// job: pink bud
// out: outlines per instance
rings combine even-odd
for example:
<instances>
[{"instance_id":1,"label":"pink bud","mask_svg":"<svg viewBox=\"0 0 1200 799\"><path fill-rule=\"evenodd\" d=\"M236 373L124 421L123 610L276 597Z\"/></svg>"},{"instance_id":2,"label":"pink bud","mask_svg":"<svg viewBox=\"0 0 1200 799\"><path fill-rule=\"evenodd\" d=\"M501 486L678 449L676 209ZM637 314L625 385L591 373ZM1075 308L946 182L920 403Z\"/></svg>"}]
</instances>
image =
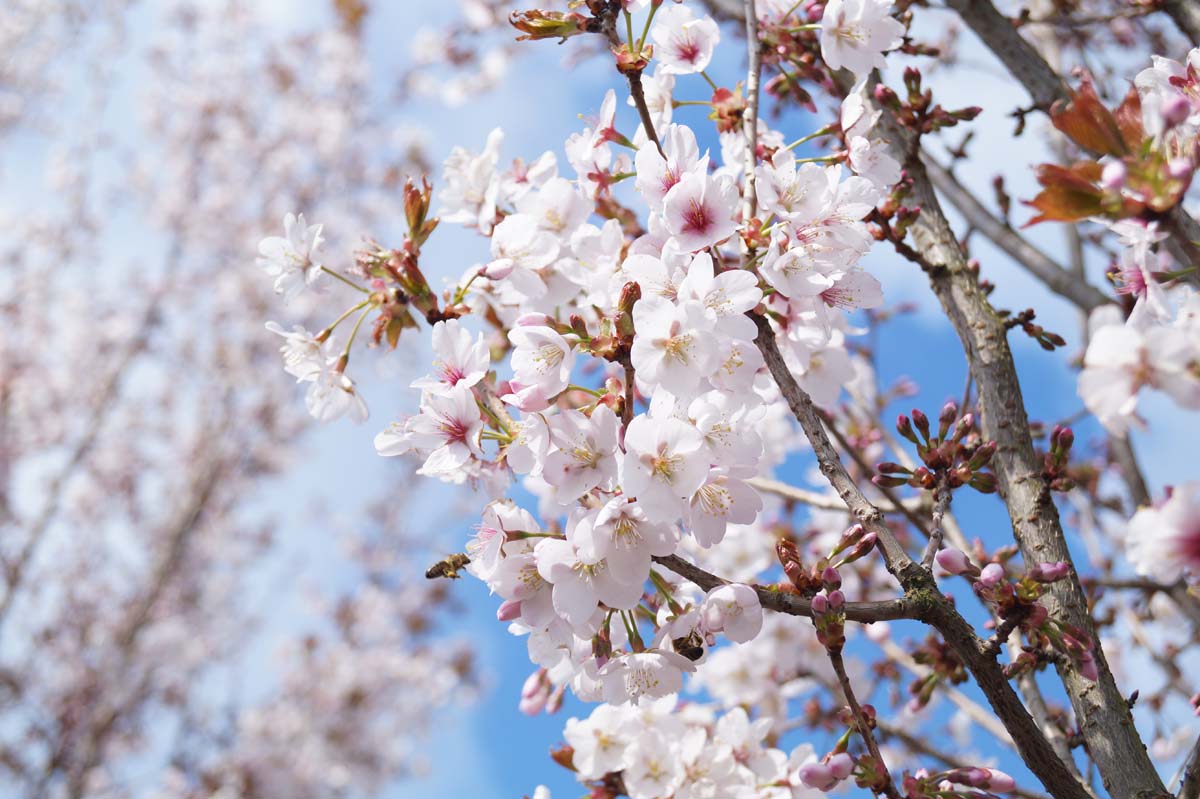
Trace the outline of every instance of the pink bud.
<instances>
[{"instance_id":1,"label":"pink bud","mask_svg":"<svg viewBox=\"0 0 1200 799\"><path fill-rule=\"evenodd\" d=\"M1120 161L1111 161L1103 167L1101 175L1101 185L1112 190L1118 190L1125 185L1127 174L1127 169L1124 163Z\"/></svg>"},{"instance_id":2,"label":"pink bud","mask_svg":"<svg viewBox=\"0 0 1200 799\"><path fill-rule=\"evenodd\" d=\"M828 612L829 606L829 602L827 596L823 593L819 593L812 598L811 603L812 609L815 614L824 614Z\"/></svg>"},{"instance_id":3,"label":"pink bud","mask_svg":"<svg viewBox=\"0 0 1200 799\"><path fill-rule=\"evenodd\" d=\"M498 621L503 622L513 621L521 616L521 600L506 600L498 607L496 616Z\"/></svg>"},{"instance_id":4,"label":"pink bud","mask_svg":"<svg viewBox=\"0 0 1200 799\"><path fill-rule=\"evenodd\" d=\"M834 611L840 610L845 604L845 595L839 590L836 590L829 592L828 597L829 608Z\"/></svg>"},{"instance_id":5,"label":"pink bud","mask_svg":"<svg viewBox=\"0 0 1200 799\"><path fill-rule=\"evenodd\" d=\"M1194 168L1193 162L1189 159L1185 157L1178 157L1170 160L1167 165L1168 174L1173 178L1179 180L1185 180L1190 176Z\"/></svg>"},{"instance_id":6,"label":"pink bud","mask_svg":"<svg viewBox=\"0 0 1200 799\"><path fill-rule=\"evenodd\" d=\"M1012 791L1015 787L1015 780L1009 775L996 769L987 769L989 775L984 787L988 790L995 792L1007 792Z\"/></svg>"},{"instance_id":7,"label":"pink bud","mask_svg":"<svg viewBox=\"0 0 1200 799\"><path fill-rule=\"evenodd\" d=\"M855 765L855 761L853 757L847 753L838 753L829 758L826 763L834 778L840 781L846 779L852 772Z\"/></svg>"},{"instance_id":8,"label":"pink bud","mask_svg":"<svg viewBox=\"0 0 1200 799\"><path fill-rule=\"evenodd\" d=\"M1078 660L1076 664L1082 676L1090 681L1095 682L1099 679L1098 669L1094 658L1091 652L1085 652Z\"/></svg>"},{"instance_id":9,"label":"pink bud","mask_svg":"<svg viewBox=\"0 0 1200 799\"><path fill-rule=\"evenodd\" d=\"M500 258L489 263L482 269L482 275L491 280L500 280L509 276L515 268L515 260L508 258Z\"/></svg>"},{"instance_id":10,"label":"pink bud","mask_svg":"<svg viewBox=\"0 0 1200 799\"><path fill-rule=\"evenodd\" d=\"M1061 562L1045 563L1037 564L1030 571L1030 576L1038 582L1049 583L1055 582L1066 577L1070 569L1070 563L1063 561Z\"/></svg>"},{"instance_id":11,"label":"pink bud","mask_svg":"<svg viewBox=\"0 0 1200 799\"><path fill-rule=\"evenodd\" d=\"M833 775L832 770L826 765L819 763L810 763L800 768L799 773L800 780L808 787L821 791L827 791L833 788L838 781Z\"/></svg>"},{"instance_id":12,"label":"pink bud","mask_svg":"<svg viewBox=\"0 0 1200 799\"><path fill-rule=\"evenodd\" d=\"M937 563L948 573L954 575L960 575L969 572L973 572L974 568L968 556L960 550L955 548L946 548L937 552L935 558Z\"/></svg>"},{"instance_id":13,"label":"pink bud","mask_svg":"<svg viewBox=\"0 0 1200 799\"><path fill-rule=\"evenodd\" d=\"M1187 98L1181 95L1177 95L1163 103L1161 110L1162 116L1164 121L1168 127L1173 127L1182 123L1190 116L1192 110L1191 105Z\"/></svg>"},{"instance_id":14,"label":"pink bud","mask_svg":"<svg viewBox=\"0 0 1200 799\"><path fill-rule=\"evenodd\" d=\"M993 587L1003 580L1004 576L1004 567L997 563L990 563L982 569L979 579L979 582L988 587Z\"/></svg>"},{"instance_id":15,"label":"pink bud","mask_svg":"<svg viewBox=\"0 0 1200 799\"><path fill-rule=\"evenodd\" d=\"M550 320L548 316L542 313L534 312L530 312L519 315L514 322L514 326L547 326Z\"/></svg>"},{"instance_id":16,"label":"pink bud","mask_svg":"<svg viewBox=\"0 0 1200 799\"><path fill-rule=\"evenodd\" d=\"M822 583L828 588L836 589L841 587L841 579L840 574L837 569L831 566L828 566L822 571L821 578Z\"/></svg>"}]
</instances>

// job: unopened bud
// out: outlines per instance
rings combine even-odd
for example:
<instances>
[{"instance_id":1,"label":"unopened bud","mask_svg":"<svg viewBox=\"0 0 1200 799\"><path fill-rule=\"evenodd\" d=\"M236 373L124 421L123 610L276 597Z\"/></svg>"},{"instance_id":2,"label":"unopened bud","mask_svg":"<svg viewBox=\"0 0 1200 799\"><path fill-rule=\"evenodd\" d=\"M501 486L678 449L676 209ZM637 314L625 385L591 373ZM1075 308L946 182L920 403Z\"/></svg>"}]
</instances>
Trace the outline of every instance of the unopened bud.
<instances>
[{"instance_id":1,"label":"unopened bud","mask_svg":"<svg viewBox=\"0 0 1200 799\"><path fill-rule=\"evenodd\" d=\"M977 448L968 462L968 466L972 472L977 471L987 465L991 460L998 448L997 442L993 441L989 441L982 444Z\"/></svg>"},{"instance_id":2,"label":"unopened bud","mask_svg":"<svg viewBox=\"0 0 1200 799\"><path fill-rule=\"evenodd\" d=\"M551 11L529 10L525 11L515 11L510 14L509 23L525 34L516 38L518 41L557 38L563 41L572 36L585 32L584 24L588 18L576 13L566 13Z\"/></svg>"},{"instance_id":3,"label":"unopened bud","mask_svg":"<svg viewBox=\"0 0 1200 799\"><path fill-rule=\"evenodd\" d=\"M799 778L807 787L824 792L831 790L839 781L833 774L832 770L829 766L819 763L810 763L801 767L799 771Z\"/></svg>"},{"instance_id":4,"label":"unopened bud","mask_svg":"<svg viewBox=\"0 0 1200 799\"><path fill-rule=\"evenodd\" d=\"M841 577L837 569L831 566L827 566L821 573L821 580L824 587L828 590L834 590L840 588L842 583Z\"/></svg>"},{"instance_id":5,"label":"unopened bud","mask_svg":"<svg viewBox=\"0 0 1200 799\"><path fill-rule=\"evenodd\" d=\"M954 575L959 575L967 573L973 573L977 570L965 553L958 549L948 547L937 552L935 558L937 563L948 573Z\"/></svg>"},{"instance_id":6,"label":"unopened bud","mask_svg":"<svg viewBox=\"0 0 1200 799\"><path fill-rule=\"evenodd\" d=\"M1192 110L1191 104L1186 97L1177 94L1162 104L1161 112L1163 120L1168 127L1174 127L1186 121L1191 114Z\"/></svg>"},{"instance_id":7,"label":"unopened bud","mask_svg":"<svg viewBox=\"0 0 1200 799\"><path fill-rule=\"evenodd\" d=\"M1195 167L1194 163L1191 159L1184 157L1179 157L1169 160L1167 166L1167 170L1170 177L1176 180L1185 180L1191 175Z\"/></svg>"},{"instance_id":8,"label":"unopened bud","mask_svg":"<svg viewBox=\"0 0 1200 799\"><path fill-rule=\"evenodd\" d=\"M930 426L928 418L924 413L917 409L913 409L912 414L913 424L924 439L928 440L930 436Z\"/></svg>"},{"instance_id":9,"label":"unopened bud","mask_svg":"<svg viewBox=\"0 0 1200 799\"><path fill-rule=\"evenodd\" d=\"M1062 579L1068 575L1070 570L1070 566L1069 562L1063 561L1058 562L1044 563L1036 564L1033 568L1029 570L1028 575L1037 582L1046 583L1052 583Z\"/></svg>"},{"instance_id":10,"label":"unopened bud","mask_svg":"<svg viewBox=\"0 0 1200 799\"><path fill-rule=\"evenodd\" d=\"M901 436L913 443L919 443L913 431L912 425L908 416L902 414L897 417L896 428Z\"/></svg>"},{"instance_id":11,"label":"unopened bud","mask_svg":"<svg viewBox=\"0 0 1200 799\"><path fill-rule=\"evenodd\" d=\"M953 401L948 401L941 410L939 416L939 429L938 438L944 439L957 417L958 413L958 405Z\"/></svg>"},{"instance_id":12,"label":"unopened bud","mask_svg":"<svg viewBox=\"0 0 1200 799\"><path fill-rule=\"evenodd\" d=\"M498 607L496 616L498 621L503 622L513 621L521 616L521 600L506 600Z\"/></svg>"},{"instance_id":13,"label":"unopened bud","mask_svg":"<svg viewBox=\"0 0 1200 799\"><path fill-rule=\"evenodd\" d=\"M853 771L855 764L854 758L848 753L843 752L830 756L825 763L836 780L843 780L850 776Z\"/></svg>"},{"instance_id":14,"label":"unopened bud","mask_svg":"<svg viewBox=\"0 0 1200 799\"><path fill-rule=\"evenodd\" d=\"M1127 176L1127 169L1125 165L1122 161L1117 160L1108 162L1102 169L1100 182L1103 187L1112 190L1120 190L1125 184Z\"/></svg>"},{"instance_id":15,"label":"unopened bud","mask_svg":"<svg viewBox=\"0 0 1200 799\"><path fill-rule=\"evenodd\" d=\"M985 472L976 472L969 482L969 485L982 493L988 494L997 492L997 481L995 475Z\"/></svg>"},{"instance_id":16,"label":"unopened bud","mask_svg":"<svg viewBox=\"0 0 1200 799\"><path fill-rule=\"evenodd\" d=\"M979 578L979 582L988 587L993 587L1000 583L1004 578L1004 567L998 563L990 563L981 570Z\"/></svg>"}]
</instances>

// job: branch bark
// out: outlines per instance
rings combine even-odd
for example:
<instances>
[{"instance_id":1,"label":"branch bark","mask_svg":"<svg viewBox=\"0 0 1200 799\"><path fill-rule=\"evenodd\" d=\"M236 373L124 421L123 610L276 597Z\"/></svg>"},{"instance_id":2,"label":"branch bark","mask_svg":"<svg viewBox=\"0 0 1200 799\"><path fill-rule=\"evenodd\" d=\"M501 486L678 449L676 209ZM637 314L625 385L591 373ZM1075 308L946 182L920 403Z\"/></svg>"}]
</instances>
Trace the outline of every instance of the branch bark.
<instances>
[{"instance_id":1,"label":"branch bark","mask_svg":"<svg viewBox=\"0 0 1200 799\"><path fill-rule=\"evenodd\" d=\"M926 170L935 188L962 213L968 222L1003 251L1023 266L1049 289L1087 312L1113 301L1102 292L1079 278L1061 266L1008 225L993 215L950 171L926 154L923 158Z\"/></svg>"},{"instance_id":2,"label":"branch bark","mask_svg":"<svg viewBox=\"0 0 1200 799\"><path fill-rule=\"evenodd\" d=\"M914 186L907 202L922 211L910 229L911 240L922 255L930 283L964 347L976 383L984 438L996 440L999 449L991 462L1013 525L1013 532L1027 566L1045 562L1071 561L1058 512L1042 475L1042 465L1034 450L1022 391L1003 323L989 304L967 262L945 216L923 165L915 158L906 164ZM1057 666L1091 753L1099 766L1106 789L1115 797L1160 796L1166 792L1134 726L1128 706L1115 683L1101 648L1094 653L1100 677L1096 683L1085 678L1069 663ZM1069 578L1053 584L1044 601L1053 616L1097 638L1078 577L1073 569ZM886 109L882 109L881 131L894 157L906 162L912 138ZM1004 43L1013 52L1029 53L1044 65L1039 56L989 4L965 0L949 0L954 7L986 7L1021 44Z\"/></svg>"},{"instance_id":3,"label":"branch bark","mask_svg":"<svg viewBox=\"0 0 1200 799\"><path fill-rule=\"evenodd\" d=\"M1163 0L1162 5L1163 10L1170 16L1177 26L1189 39L1192 46L1200 46L1200 5L1193 0Z\"/></svg>"}]
</instances>

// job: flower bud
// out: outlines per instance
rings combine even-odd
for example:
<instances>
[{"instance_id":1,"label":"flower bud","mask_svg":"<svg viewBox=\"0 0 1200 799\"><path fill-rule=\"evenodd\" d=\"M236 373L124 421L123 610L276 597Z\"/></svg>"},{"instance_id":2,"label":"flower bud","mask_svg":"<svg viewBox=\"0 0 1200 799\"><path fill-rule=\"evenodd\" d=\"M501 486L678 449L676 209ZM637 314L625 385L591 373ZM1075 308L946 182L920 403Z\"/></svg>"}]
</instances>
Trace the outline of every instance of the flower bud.
<instances>
[{"instance_id":1,"label":"flower bud","mask_svg":"<svg viewBox=\"0 0 1200 799\"><path fill-rule=\"evenodd\" d=\"M812 598L811 603L812 611L816 614L822 615L828 612L829 608L829 602L827 596L823 593L818 593Z\"/></svg>"},{"instance_id":2,"label":"flower bud","mask_svg":"<svg viewBox=\"0 0 1200 799\"><path fill-rule=\"evenodd\" d=\"M841 577L837 569L831 566L827 566L821 573L821 581L826 590L834 590L839 589L842 583Z\"/></svg>"},{"instance_id":3,"label":"flower bud","mask_svg":"<svg viewBox=\"0 0 1200 799\"><path fill-rule=\"evenodd\" d=\"M939 415L939 430L938 437L944 439L957 417L958 413L958 408L957 403L951 400L946 403L942 408Z\"/></svg>"},{"instance_id":4,"label":"flower bud","mask_svg":"<svg viewBox=\"0 0 1200 799\"><path fill-rule=\"evenodd\" d=\"M912 414L913 424L924 439L928 440L930 436L930 426L928 418L924 413L917 409L913 409Z\"/></svg>"},{"instance_id":5,"label":"flower bud","mask_svg":"<svg viewBox=\"0 0 1200 799\"><path fill-rule=\"evenodd\" d=\"M977 472L969 482L970 486L980 492L986 494L995 493L997 489L997 480L994 474L983 472Z\"/></svg>"},{"instance_id":6,"label":"flower bud","mask_svg":"<svg viewBox=\"0 0 1200 799\"><path fill-rule=\"evenodd\" d=\"M506 600L498 607L496 615L499 622L507 622L512 621L520 617L521 613L521 600Z\"/></svg>"},{"instance_id":7,"label":"flower bud","mask_svg":"<svg viewBox=\"0 0 1200 799\"><path fill-rule=\"evenodd\" d=\"M1185 180L1190 176L1195 166L1191 160L1185 157L1172 158L1167 165L1167 170L1170 177L1177 180Z\"/></svg>"},{"instance_id":8,"label":"flower bud","mask_svg":"<svg viewBox=\"0 0 1200 799\"><path fill-rule=\"evenodd\" d=\"M958 575L977 571L968 556L959 549L948 547L937 552L935 558L938 564L949 574Z\"/></svg>"},{"instance_id":9,"label":"flower bud","mask_svg":"<svg viewBox=\"0 0 1200 799\"><path fill-rule=\"evenodd\" d=\"M987 465L991 460L998 448L997 442L993 441L989 441L980 445L973 454L968 463L968 467L972 472L977 471Z\"/></svg>"},{"instance_id":10,"label":"flower bud","mask_svg":"<svg viewBox=\"0 0 1200 799\"><path fill-rule=\"evenodd\" d=\"M1015 780L1009 775L997 769L990 769L986 769L988 775L984 785L982 787L993 792L1007 792L1012 791L1015 787Z\"/></svg>"},{"instance_id":11,"label":"flower bud","mask_svg":"<svg viewBox=\"0 0 1200 799\"><path fill-rule=\"evenodd\" d=\"M1126 166L1122 161L1114 160L1106 164L1102 169L1100 183L1104 188L1112 190L1120 190L1125 184L1127 176L1127 170Z\"/></svg>"},{"instance_id":12,"label":"flower bud","mask_svg":"<svg viewBox=\"0 0 1200 799\"><path fill-rule=\"evenodd\" d=\"M902 414L897 417L896 428L899 434L904 438L914 443L919 443L914 433L909 417Z\"/></svg>"},{"instance_id":13,"label":"flower bud","mask_svg":"<svg viewBox=\"0 0 1200 799\"><path fill-rule=\"evenodd\" d=\"M538 327L550 325L551 321L546 314L535 312L528 312L518 316L514 322L514 326L534 326Z\"/></svg>"},{"instance_id":14,"label":"flower bud","mask_svg":"<svg viewBox=\"0 0 1200 799\"><path fill-rule=\"evenodd\" d=\"M1167 127L1174 127L1186 121L1191 114L1192 108L1191 104L1186 97L1180 95L1176 95L1162 104L1161 112L1163 120Z\"/></svg>"},{"instance_id":15,"label":"flower bud","mask_svg":"<svg viewBox=\"0 0 1200 799\"><path fill-rule=\"evenodd\" d=\"M988 587L993 587L1000 583L1004 578L1004 567L998 563L990 563L981 570L979 578L979 582Z\"/></svg>"},{"instance_id":16,"label":"flower bud","mask_svg":"<svg viewBox=\"0 0 1200 799\"><path fill-rule=\"evenodd\" d=\"M1080 673L1085 679L1094 682L1098 681L1099 677L1098 670L1094 657L1090 651L1086 651L1078 659L1076 663Z\"/></svg>"},{"instance_id":17,"label":"flower bud","mask_svg":"<svg viewBox=\"0 0 1200 799\"><path fill-rule=\"evenodd\" d=\"M828 593L828 603L830 611L837 611L842 609L845 604L845 596L843 592L836 589Z\"/></svg>"},{"instance_id":18,"label":"flower bud","mask_svg":"<svg viewBox=\"0 0 1200 799\"><path fill-rule=\"evenodd\" d=\"M484 266L482 270L482 275L488 279L494 281L503 279L509 276L515 268L515 260L508 258L501 258L493 261Z\"/></svg>"},{"instance_id":19,"label":"flower bud","mask_svg":"<svg viewBox=\"0 0 1200 799\"><path fill-rule=\"evenodd\" d=\"M828 791L837 785L839 781L833 774L832 770L829 766L819 763L810 763L801 767L799 771L800 780L810 788L821 791Z\"/></svg>"},{"instance_id":20,"label":"flower bud","mask_svg":"<svg viewBox=\"0 0 1200 799\"><path fill-rule=\"evenodd\" d=\"M561 42L572 36L584 33L587 18L577 13L565 13L552 11L529 10L525 11L515 11L510 14L509 23L525 34L518 37L518 41L552 38L559 38Z\"/></svg>"},{"instance_id":21,"label":"flower bud","mask_svg":"<svg viewBox=\"0 0 1200 799\"><path fill-rule=\"evenodd\" d=\"M1059 562L1045 563L1036 564L1033 568L1029 570L1029 576L1037 582L1046 583L1052 583L1062 579L1068 575L1070 570L1070 564L1064 560Z\"/></svg>"},{"instance_id":22,"label":"flower bud","mask_svg":"<svg viewBox=\"0 0 1200 799\"><path fill-rule=\"evenodd\" d=\"M855 764L854 758L848 753L842 752L829 757L826 764L835 779L839 780L843 780L850 776L854 768Z\"/></svg>"}]
</instances>

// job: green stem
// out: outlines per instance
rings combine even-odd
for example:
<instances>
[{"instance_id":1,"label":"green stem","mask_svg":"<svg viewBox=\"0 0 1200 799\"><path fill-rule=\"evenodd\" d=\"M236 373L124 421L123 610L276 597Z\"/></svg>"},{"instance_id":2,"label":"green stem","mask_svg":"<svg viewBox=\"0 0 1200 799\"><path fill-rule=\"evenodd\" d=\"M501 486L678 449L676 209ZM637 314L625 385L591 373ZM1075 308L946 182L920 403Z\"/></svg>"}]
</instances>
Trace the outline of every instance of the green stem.
<instances>
[{"instance_id":1,"label":"green stem","mask_svg":"<svg viewBox=\"0 0 1200 799\"><path fill-rule=\"evenodd\" d=\"M711 107L712 103L708 101L680 100L673 100L672 102L674 107L691 106L702 106Z\"/></svg>"},{"instance_id":2,"label":"green stem","mask_svg":"<svg viewBox=\"0 0 1200 799\"><path fill-rule=\"evenodd\" d=\"M807 142L824 135L831 133L834 127L833 124L820 129L789 144L783 149L790 151L799 145Z\"/></svg>"},{"instance_id":3,"label":"green stem","mask_svg":"<svg viewBox=\"0 0 1200 799\"><path fill-rule=\"evenodd\" d=\"M830 155L796 159L796 164L813 163L826 163L840 161L842 156L835 154L830 154Z\"/></svg>"},{"instance_id":4,"label":"green stem","mask_svg":"<svg viewBox=\"0 0 1200 799\"><path fill-rule=\"evenodd\" d=\"M567 385L567 390L581 391L602 399L606 394L605 392L574 384Z\"/></svg>"},{"instance_id":5,"label":"green stem","mask_svg":"<svg viewBox=\"0 0 1200 799\"><path fill-rule=\"evenodd\" d=\"M354 341L362 324L366 317L372 310L374 306L368 306L363 311L356 321L350 335L343 352L343 359L348 360L350 348Z\"/></svg>"},{"instance_id":6,"label":"green stem","mask_svg":"<svg viewBox=\"0 0 1200 799\"><path fill-rule=\"evenodd\" d=\"M334 331L338 325L351 315L351 314L369 304L369 300L365 300L347 309L332 323L321 332L321 337L326 337Z\"/></svg>"},{"instance_id":7,"label":"green stem","mask_svg":"<svg viewBox=\"0 0 1200 799\"><path fill-rule=\"evenodd\" d=\"M462 286L457 289L454 297L454 301L452 304L456 305L462 301L467 291L476 279L484 272L480 269L475 272Z\"/></svg>"},{"instance_id":8,"label":"green stem","mask_svg":"<svg viewBox=\"0 0 1200 799\"><path fill-rule=\"evenodd\" d=\"M641 53L643 48L653 19L659 6L655 4L651 4L651 7L638 42L638 53Z\"/></svg>"},{"instance_id":9,"label":"green stem","mask_svg":"<svg viewBox=\"0 0 1200 799\"><path fill-rule=\"evenodd\" d=\"M360 286L351 280L347 278L338 272L322 265L321 264L320 270L360 292L369 294L370 293L367 289Z\"/></svg>"},{"instance_id":10,"label":"green stem","mask_svg":"<svg viewBox=\"0 0 1200 799\"><path fill-rule=\"evenodd\" d=\"M715 82L708 76L707 72L702 70L699 74L703 77L714 91L715 92L719 88Z\"/></svg>"},{"instance_id":11,"label":"green stem","mask_svg":"<svg viewBox=\"0 0 1200 799\"><path fill-rule=\"evenodd\" d=\"M668 585L663 577L656 571L652 569L650 572L650 578L655 587L663 596L667 602L669 607L672 612L678 615L682 613L682 607L675 601Z\"/></svg>"}]
</instances>

